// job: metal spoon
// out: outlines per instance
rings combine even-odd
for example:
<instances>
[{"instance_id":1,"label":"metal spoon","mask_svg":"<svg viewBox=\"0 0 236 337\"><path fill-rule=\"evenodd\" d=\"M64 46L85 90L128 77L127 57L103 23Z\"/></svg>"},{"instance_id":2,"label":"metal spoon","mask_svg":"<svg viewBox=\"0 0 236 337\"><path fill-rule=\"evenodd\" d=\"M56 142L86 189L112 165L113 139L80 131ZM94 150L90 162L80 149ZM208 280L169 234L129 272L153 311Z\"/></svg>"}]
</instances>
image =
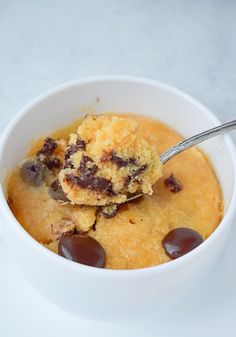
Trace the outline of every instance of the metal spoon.
<instances>
[{"instance_id":1,"label":"metal spoon","mask_svg":"<svg viewBox=\"0 0 236 337\"><path fill-rule=\"evenodd\" d=\"M200 133L184 140L171 147L160 156L160 161L164 164L176 155L191 147L196 145L206 140L215 136L223 134L235 129L236 129L236 120L232 121L213 128ZM142 196L142 193L129 197L126 201L126 202L134 200Z\"/></svg>"}]
</instances>

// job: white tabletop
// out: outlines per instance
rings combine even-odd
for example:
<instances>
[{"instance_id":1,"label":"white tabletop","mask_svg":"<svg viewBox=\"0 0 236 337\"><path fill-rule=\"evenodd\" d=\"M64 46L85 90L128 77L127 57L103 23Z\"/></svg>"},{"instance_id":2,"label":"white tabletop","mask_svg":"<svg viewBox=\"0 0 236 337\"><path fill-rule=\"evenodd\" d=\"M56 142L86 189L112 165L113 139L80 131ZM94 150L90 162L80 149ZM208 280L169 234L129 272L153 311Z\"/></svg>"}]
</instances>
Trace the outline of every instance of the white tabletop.
<instances>
[{"instance_id":1,"label":"white tabletop","mask_svg":"<svg viewBox=\"0 0 236 337\"><path fill-rule=\"evenodd\" d=\"M175 86L189 93L207 105L219 118L222 122L236 118L236 46L235 42L236 20L236 2L205 0L196 1L180 0L176 1L138 0L48 0L34 1L0 0L0 132L17 111L30 100L51 87L72 79L99 74L129 74L153 78ZM48 304L28 286L10 263L3 261L0 273L1 303L5 304L0 309L0 336L31 336L34 329L42 336L70 336L73 332L82 336L111 336L115 330L119 336L165 337L174 336L210 336L210 330L216 336L236 337L236 330L233 329L236 304L235 294L236 276L228 262L234 251L233 242L208 278L209 283L201 294L195 293L183 311L175 310L165 322L164 317L144 322L114 325L99 323L89 323L68 315ZM24 304L22 300L27 293L29 297ZM63 325L63 316L68 324ZM4 287L11 289L5 292ZM229 291L224 293L226 286ZM236 141L236 132L233 137ZM1 253L5 251L2 246Z\"/></svg>"}]
</instances>

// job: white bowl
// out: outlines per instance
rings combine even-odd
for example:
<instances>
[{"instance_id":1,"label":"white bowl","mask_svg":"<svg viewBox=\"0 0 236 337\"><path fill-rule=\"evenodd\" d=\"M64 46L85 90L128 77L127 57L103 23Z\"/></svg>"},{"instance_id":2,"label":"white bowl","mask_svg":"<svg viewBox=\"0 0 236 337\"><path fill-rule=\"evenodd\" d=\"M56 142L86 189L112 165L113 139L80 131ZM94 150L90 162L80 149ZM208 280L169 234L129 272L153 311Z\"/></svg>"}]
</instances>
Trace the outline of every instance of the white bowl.
<instances>
[{"instance_id":1,"label":"white bowl","mask_svg":"<svg viewBox=\"0 0 236 337\"><path fill-rule=\"evenodd\" d=\"M24 158L32 140L45 135L81 116L86 107L99 112L109 111L122 112L129 112L154 117L165 123L186 137L195 134L220 123L215 116L201 104L189 96L171 87L155 81L125 76L102 76L75 81L62 85L49 91L33 101L17 114L2 136L0 146L0 178L1 182L0 201L0 211L3 234L16 263L29 282L43 295L49 300L65 309L88 318L105 320L116 319L122 319L152 314L170 307L185 297L202 279L217 259L224 245L236 211L236 195L235 180L236 158L234 145L228 136L220 136L205 142L200 146L209 157L213 165L222 188L225 205L225 212L222 222L214 232L204 243L188 254L178 259L159 266L134 270L111 270L95 268L72 262L48 250L32 238L17 221L8 206L5 197L5 182L6 174Z\"/></svg>"}]
</instances>

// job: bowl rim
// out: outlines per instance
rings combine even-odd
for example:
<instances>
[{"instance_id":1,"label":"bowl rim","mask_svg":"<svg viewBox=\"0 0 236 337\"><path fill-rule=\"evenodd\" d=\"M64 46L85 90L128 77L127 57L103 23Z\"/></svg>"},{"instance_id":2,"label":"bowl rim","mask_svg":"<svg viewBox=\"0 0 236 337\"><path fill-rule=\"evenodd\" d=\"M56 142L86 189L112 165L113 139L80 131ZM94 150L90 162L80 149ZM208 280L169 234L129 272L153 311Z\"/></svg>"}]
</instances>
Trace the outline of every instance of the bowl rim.
<instances>
[{"instance_id":1,"label":"bowl rim","mask_svg":"<svg viewBox=\"0 0 236 337\"><path fill-rule=\"evenodd\" d=\"M190 260L199 255L201 251L206 250L220 235L223 230L236 212L234 205L236 201L236 152L234 144L229 135L224 135L222 139L224 140L229 151L233 169L233 189L232 196L229 202L227 211L224 215L222 220L218 226L214 231L203 243L187 254L179 258L160 265L152 266L143 268L123 270L124 269L107 269L93 267L74 262L64 258L48 249L31 236L21 225L17 220L8 205L4 193L3 182L0 183L0 210L4 215L4 219L12 225L29 245L39 253L44 254L46 258L53 260L62 267L78 272L82 272L94 277L126 278L149 277L153 274L164 273L169 272L182 266ZM0 139L0 167L4 149L10 135L21 119L27 112L35 106L54 94L57 94L71 88L91 83L112 82L126 82L132 84L141 84L149 86L161 88L173 94L181 97L205 113L214 126L221 124L216 116L204 105L190 95L172 86L156 80L146 78L127 75L110 75L90 76L66 82L51 88L32 100L21 109L12 119L5 129Z\"/></svg>"}]
</instances>

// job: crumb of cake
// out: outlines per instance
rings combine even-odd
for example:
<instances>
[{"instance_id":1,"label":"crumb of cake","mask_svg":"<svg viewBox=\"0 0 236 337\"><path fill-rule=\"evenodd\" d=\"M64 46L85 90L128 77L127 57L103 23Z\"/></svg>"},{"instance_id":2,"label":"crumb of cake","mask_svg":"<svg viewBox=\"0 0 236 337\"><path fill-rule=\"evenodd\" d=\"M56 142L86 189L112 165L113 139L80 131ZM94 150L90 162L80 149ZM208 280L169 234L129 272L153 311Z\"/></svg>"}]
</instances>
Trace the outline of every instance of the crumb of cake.
<instances>
[{"instance_id":1,"label":"crumb of cake","mask_svg":"<svg viewBox=\"0 0 236 337\"><path fill-rule=\"evenodd\" d=\"M73 234L75 231L75 224L69 219L62 219L50 224L49 222L48 227L48 231L50 234L50 241L54 241L60 239L63 235L68 234ZM46 228L45 229L46 231Z\"/></svg>"},{"instance_id":2,"label":"crumb of cake","mask_svg":"<svg viewBox=\"0 0 236 337\"><path fill-rule=\"evenodd\" d=\"M102 214L105 218L110 218L114 217L117 213L118 209L119 206L116 204L108 204L110 205L100 206L98 208L98 213Z\"/></svg>"},{"instance_id":3,"label":"crumb of cake","mask_svg":"<svg viewBox=\"0 0 236 337\"><path fill-rule=\"evenodd\" d=\"M96 207L86 206L81 206L78 210L73 212L71 215L71 220L75 223L76 229L79 232L88 232L93 226L96 220Z\"/></svg>"},{"instance_id":4,"label":"crumb of cake","mask_svg":"<svg viewBox=\"0 0 236 337\"><path fill-rule=\"evenodd\" d=\"M79 126L77 134L71 134L68 147L65 152L65 162L64 167L59 174L59 180L63 190L72 204L98 205L117 204L121 203L127 200L128 195L136 193L146 193L151 195L153 192L152 185L162 176L162 165L156 150L135 132L139 126L133 119L108 115L94 116L89 115L84 119L83 123Z\"/></svg>"}]
</instances>

